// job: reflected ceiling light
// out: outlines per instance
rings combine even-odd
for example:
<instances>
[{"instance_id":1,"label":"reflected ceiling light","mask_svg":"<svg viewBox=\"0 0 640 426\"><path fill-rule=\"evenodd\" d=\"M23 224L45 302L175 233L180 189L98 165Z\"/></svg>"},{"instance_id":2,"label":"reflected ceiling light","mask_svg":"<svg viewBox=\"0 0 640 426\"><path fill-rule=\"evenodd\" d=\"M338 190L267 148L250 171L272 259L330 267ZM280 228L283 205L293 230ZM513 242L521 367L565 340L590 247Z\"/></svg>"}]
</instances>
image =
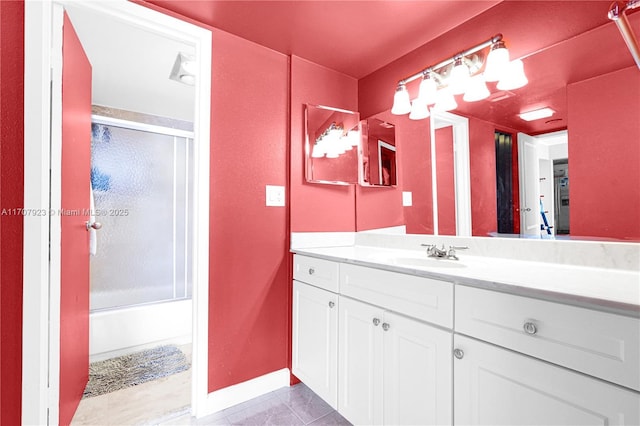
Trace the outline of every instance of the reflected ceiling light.
<instances>
[{"instance_id":1,"label":"reflected ceiling light","mask_svg":"<svg viewBox=\"0 0 640 426\"><path fill-rule=\"evenodd\" d=\"M503 75L497 85L497 89L502 90L512 90L520 88L524 86L529 82L524 72L523 64L521 60L517 59L510 62L507 67Z\"/></svg>"},{"instance_id":2,"label":"reflected ceiling light","mask_svg":"<svg viewBox=\"0 0 640 426\"><path fill-rule=\"evenodd\" d=\"M549 117L553 115L555 111L550 108L546 107L540 109L534 110L519 114L520 118L526 121L531 121L535 120Z\"/></svg>"},{"instance_id":3,"label":"reflected ceiling light","mask_svg":"<svg viewBox=\"0 0 640 426\"><path fill-rule=\"evenodd\" d=\"M498 90L513 90L521 87L528 83L521 60L509 61L509 53L500 33L491 38L473 47L459 53L437 64L428 67L413 75L398 81L391 112L396 115L411 114L410 118L418 119L420 115L426 117L423 106L437 104L432 108L446 111L457 108L457 103L453 96L471 92L463 97L464 101L472 102L484 99L490 95L485 81L498 81ZM418 96L419 101L412 104L406 84L421 78ZM484 64L481 50L492 46ZM441 100L436 101L436 92L441 92L443 87L449 88L447 93L437 95ZM476 75L484 76L484 81L471 80ZM484 72L480 71L484 66Z\"/></svg>"},{"instance_id":4,"label":"reflected ceiling light","mask_svg":"<svg viewBox=\"0 0 640 426\"><path fill-rule=\"evenodd\" d=\"M403 83L399 83L394 96L394 101L391 113L395 115L401 115L409 113L411 110L411 103L409 94L405 84Z\"/></svg>"},{"instance_id":5,"label":"reflected ceiling light","mask_svg":"<svg viewBox=\"0 0 640 426\"><path fill-rule=\"evenodd\" d=\"M467 89L462 99L466 102L473 102L485 99L490 96L490 92L488 89L482 74L477 74L470 79Z\"/></svg>"},{"instance_id":6,"label":"reflected ceiling light","mask_svg":"<svg viewBox=\"0 0 640 426\"><path fill-rule=\"evenodd\" d=\"M506 68L510 61L509 52L505 45L504 41L500 40L492 44L491 49L488 55L484 72L484 77L486 82L494 82L499 81L505 68Z\"/></svg>"},{"instance_id":7,"label":"reflected ceiling light","mask_svg":"<svg viewBox=\"0 0 640 426\"><path fill-rule=\"evenodd\" d=\"M189 85L195 85L195 79L197 64L194 56L181 52L179 52L174 63L172 70L169 77L170 79Z\"/></svg>"}]
</instances>

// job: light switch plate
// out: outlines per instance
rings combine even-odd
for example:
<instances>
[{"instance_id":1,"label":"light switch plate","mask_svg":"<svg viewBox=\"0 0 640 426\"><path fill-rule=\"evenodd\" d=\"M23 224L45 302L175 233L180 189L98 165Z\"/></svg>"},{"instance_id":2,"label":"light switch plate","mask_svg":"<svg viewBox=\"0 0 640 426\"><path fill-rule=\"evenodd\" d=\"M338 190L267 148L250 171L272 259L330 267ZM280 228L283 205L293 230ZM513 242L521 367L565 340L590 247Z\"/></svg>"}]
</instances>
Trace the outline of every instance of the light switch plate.
<instances>
[{"instance_id":1,"label":"light switch plate","mask_svg":"<svg viewBox=\"0 0 640 426\"><path fill-rule=\"evenodd\" d=\"M285 206L285 187L283 186L270 185L266 185L266 206Z\"/></svg>"},{"instance_id":2,"label":"light switch plate","mask_svg":"<svg viewBox=\"0 0 640 426\"><path fill-rule=\"evenodd\" d=\"M403 206L406 207L412 206L412 192L407 191L403 191L402 196Z\"/></svg>"}]
</instances>

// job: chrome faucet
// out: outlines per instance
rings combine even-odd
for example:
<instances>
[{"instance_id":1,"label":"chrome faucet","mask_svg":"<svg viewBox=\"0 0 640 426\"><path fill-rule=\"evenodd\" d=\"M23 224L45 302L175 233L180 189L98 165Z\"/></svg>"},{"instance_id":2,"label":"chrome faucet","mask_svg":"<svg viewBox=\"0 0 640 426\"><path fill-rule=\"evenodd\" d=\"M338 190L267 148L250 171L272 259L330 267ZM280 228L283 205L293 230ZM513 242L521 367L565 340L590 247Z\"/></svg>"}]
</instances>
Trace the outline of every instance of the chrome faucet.
<instances>
[{"instance_id":1,"label":"chrome faucet","mask_svg":"<svg viewBox=\"0 0 640 426\"><path fill-rule=\"evenodd\" d=\"M469 248L465 246L449 246L449 250L446 250L444 245L444 243L440 249L434 244L422 244L420 245L427 248L426 250L428 257L441 258L445 258L455 260L459 260L456 254L456 250L467 249Z\"/></svg>"}]
</instances>

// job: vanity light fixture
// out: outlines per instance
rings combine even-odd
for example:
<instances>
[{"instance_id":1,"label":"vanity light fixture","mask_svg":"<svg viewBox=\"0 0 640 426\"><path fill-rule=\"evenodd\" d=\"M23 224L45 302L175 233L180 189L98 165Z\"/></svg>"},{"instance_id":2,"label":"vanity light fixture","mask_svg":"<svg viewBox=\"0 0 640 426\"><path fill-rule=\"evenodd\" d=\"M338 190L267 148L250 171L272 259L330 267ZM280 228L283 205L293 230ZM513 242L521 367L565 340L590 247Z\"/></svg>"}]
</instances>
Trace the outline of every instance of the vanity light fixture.
<instances>
[{"instance_id":1,"label":"vanity light fixture","mask_svg":"<svg viewBox=\"0 0 640 426\"><path fill-rule=\"evenodd\" d=\"M613 21L614 21L634 60L639 69L640 67L640 44L632 28L626 15L626 11L638 8L640 8L640 0L628 0L626 4L621 8L617 2L613 2L608 13L608 18Z\"/></svg>"},{"instance_id":2,"label":"vanity light fixture","mask_svg":"<svg viewBox=\"0 0 640 426\"><path fill-rule=\"evenodd\" d=\"M432 110L447 111L457 108L457 103L453 95L464 95L463 100L467 102L478 101L489 97L490 91L485 82L498 82L497 88L501 90L512 90L522 87L528 83L521 60L510 61L508 52L502 34L497 34L488 40L457 54L452 57L399 81L395 93L391 113L397 115L410 114L409 119L421 119L429 116L429 105L433 105ZM412 102L406 84L421 78L418 96ZM490 46L492 46L484 62L480 51Z\"/></svg>"},{"instance_id":3,"label":"vanity light fixture","mask_svg":"<svg viewBox=\"0 0 640 426\"><path fill-rule=\"evenodd\" d=\"M401 115L409 113L411 110L411 105L410 96L406 87L405 83L399 83L394 96L394 101L391 113L397 115Z\"/></svg>"},{"instance_id":4,"label":"vanity light fixture","mask_svg":"<svg viewBox=\"0 0 640 426\"><path fill-rule=\"evenodd\" d=\"M170 74L169 78L176 81L192 86L195 84L196 66L196 61L194 56L181 52L177 56Z\"/></svg>"},{"instance_id":5,"label":"vanity light fixture","mask_svg":"<svg viewBox=\"0 0 640 426\"><path fill-rule=\"evenodd\" d=\"M532 121L540 119L549 117L553 115L555 111L547 107L545 107L540 109L534 110L519 114L520 118L526 121Z\"/></svg>"},{"instance_id":6,"label":"vanity light fixture","mask_svg":"<svg viewBox=\"0 0 640 426\"><path fill-rule=\"evenodd\" d=\"M485 99L490 96L490 92L486 84L485 80L481 74L476 74L469 80L468 87L462 99L466 102L473 102Z\"/></svg>"}]
</instances>

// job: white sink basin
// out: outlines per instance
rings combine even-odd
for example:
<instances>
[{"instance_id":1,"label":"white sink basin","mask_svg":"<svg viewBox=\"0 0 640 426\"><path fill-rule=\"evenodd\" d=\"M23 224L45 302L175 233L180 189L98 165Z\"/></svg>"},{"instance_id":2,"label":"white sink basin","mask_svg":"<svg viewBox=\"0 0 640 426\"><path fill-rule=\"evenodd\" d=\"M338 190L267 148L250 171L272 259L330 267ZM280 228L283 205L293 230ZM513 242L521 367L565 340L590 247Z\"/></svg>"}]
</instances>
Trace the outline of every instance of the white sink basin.
<instances>
[{"instance_id":1,"label":"white sink basin","mask_svg":"<svg viewBox=\"0 0 640 426\"><path fill-rule=\"evenodd\" d=\"M425 254L424 256L398 256L382 254L376 254L378 255L368 256L370 260L391 265L426 268L465 268L464 264L457 260L442 258L443 259L429 257Z\"/></svg>"},{"instance_id":2,"label":"white sink basin","mask_svg":"<svg viewBox=\"0 0 640 426\"><path fill-rule=\"evenodd\" d=\"M456 260L450 259L444 259L424 257L425 258L411 257L400 257L396 258L391 258L390 261L393 264L400 266L413 266L429 268L461 268L465 267L465 265Z\"/></svg>"}]
</instances>

